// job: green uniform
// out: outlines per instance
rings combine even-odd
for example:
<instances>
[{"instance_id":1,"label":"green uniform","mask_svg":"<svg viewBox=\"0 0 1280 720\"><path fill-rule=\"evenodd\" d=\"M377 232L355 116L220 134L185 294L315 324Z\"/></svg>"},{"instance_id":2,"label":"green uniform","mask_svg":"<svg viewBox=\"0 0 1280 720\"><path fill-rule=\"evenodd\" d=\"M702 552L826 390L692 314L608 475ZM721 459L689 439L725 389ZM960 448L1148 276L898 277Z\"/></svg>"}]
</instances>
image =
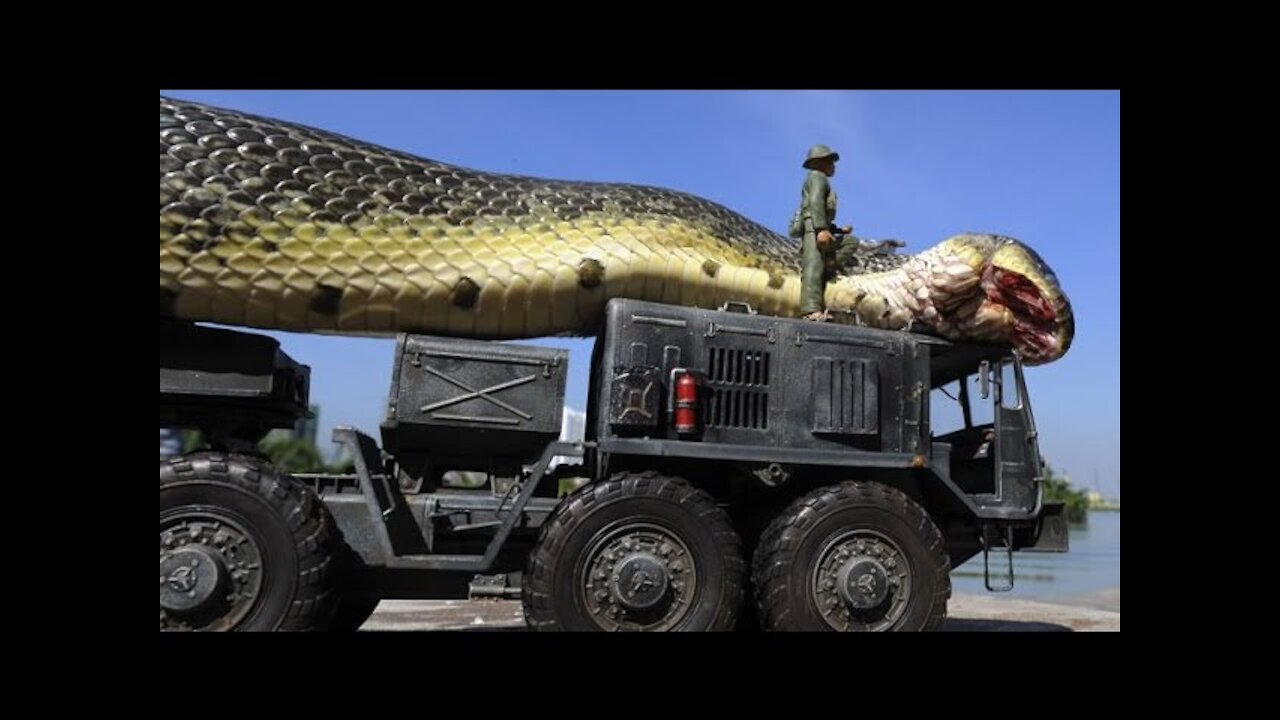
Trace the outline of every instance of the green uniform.
<instances>
[{"instance_id":1,"label":"green uniform","mask_svg":"<svg viewBox=\"0 0 1280 720\"><path fill-rule=\"evenodd\" d=\"M817 233L822 230L833 230L836 211L836 196L830 185L828 177L820 171L809 170L803 187L800 213L803 226L803 236L801 248L801 314L807 314L824 310L824 296L828 263L832 260L825 256L834 254L835 248L831 247L825 252L819 250L817 243Z\"/></svg>"}]
</instances>

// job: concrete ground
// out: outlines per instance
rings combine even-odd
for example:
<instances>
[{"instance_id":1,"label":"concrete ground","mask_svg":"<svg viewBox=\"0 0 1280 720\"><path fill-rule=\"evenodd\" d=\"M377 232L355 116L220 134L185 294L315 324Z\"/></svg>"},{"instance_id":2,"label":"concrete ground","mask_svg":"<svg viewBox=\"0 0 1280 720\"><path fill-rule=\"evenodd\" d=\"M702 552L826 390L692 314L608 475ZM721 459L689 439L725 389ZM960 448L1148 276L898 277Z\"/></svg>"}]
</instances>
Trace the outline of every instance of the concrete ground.
<instances>
[{"instance_id":1,"label":"concrete ground","mask_svg":"<svg viewBox=\"0 0 1280 720\"><path fill-rule=\"evenodd\" d=\"M1099 591L1062 601L1062 604L1079 606L1111 611L1120 613L1120 591L1118 587Z\"/></svg>"},{"instance_id":2,"label":"concrete ground","mask_svg":"<svg viewBox=\"0 0 1280 720\"><path fill-rule=\"evenodd\" d=\"M989 595L954 595L949 603L948 618L941 629L956 632L1031 632L1120 631L1119 587L1059 604L1012 599ZM505 630L525 630L520 602L507 600L440 601L385 600L361 631Z\"/></svg>"}]
</instances>

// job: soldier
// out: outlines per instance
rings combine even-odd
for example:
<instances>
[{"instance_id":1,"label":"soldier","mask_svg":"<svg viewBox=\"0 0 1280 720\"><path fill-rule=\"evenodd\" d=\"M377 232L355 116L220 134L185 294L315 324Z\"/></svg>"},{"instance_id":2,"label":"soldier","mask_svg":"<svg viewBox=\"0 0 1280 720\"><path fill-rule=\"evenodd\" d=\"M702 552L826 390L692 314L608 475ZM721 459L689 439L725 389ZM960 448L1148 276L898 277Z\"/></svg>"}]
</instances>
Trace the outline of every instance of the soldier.
<instances>
[{"instance_id":1,"label":"soldier","mask_svg":"<svg viewBox=\"0 0 1280 720\"><path fill-rule=\"evenodd\" d=\"M834 232L852 234L852 227L838 228L834 225L836 210L836 196L827 179L834 175L839 155L826 146L819 144L810 148L802 166L808 170L802 192L802 201L790 228L792 236L802 238L801 253L801 314L804 319L818 321L829 320L824 301L825 286L830 267L834 267L837 244Z\"/></svg>"}]
</instances>

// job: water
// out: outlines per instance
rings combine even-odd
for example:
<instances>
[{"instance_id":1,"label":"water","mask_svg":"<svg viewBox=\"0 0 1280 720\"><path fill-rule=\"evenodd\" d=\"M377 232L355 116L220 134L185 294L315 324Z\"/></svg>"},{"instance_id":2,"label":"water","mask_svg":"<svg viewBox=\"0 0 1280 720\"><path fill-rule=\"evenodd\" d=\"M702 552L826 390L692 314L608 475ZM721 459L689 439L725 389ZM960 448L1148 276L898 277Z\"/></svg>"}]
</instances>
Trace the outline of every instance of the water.
<instances>
[{"instance_id":1,"label":"water","mask_svg":"<svg viewBox=\"0 0 1280 720\"><path fill-rule=\"evenodd\" d=\"M1118 589L1120 585L1120 512L1091 512L1086 526L1072 527L1070 531L1070 548L1068 553L1033 553L1019 552L1014 554L1015 589L999 596L1049 601L1071 600L1102 590ZM969 594L989 594L983 583L983 561L981 553L952 572L953 592ZM990 559L994 586L1007 582L1007 555L993 553Z\"/></svg>"}]
</instances>

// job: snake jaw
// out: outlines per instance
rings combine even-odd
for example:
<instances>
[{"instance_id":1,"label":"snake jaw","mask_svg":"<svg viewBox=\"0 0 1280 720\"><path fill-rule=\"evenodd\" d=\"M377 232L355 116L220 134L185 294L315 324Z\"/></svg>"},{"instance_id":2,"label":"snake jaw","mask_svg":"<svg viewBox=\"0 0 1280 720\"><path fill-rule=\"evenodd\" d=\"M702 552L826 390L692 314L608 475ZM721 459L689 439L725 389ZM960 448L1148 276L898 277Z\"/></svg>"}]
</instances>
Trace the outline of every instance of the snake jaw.
<instances>
[{"instance_id":1,"label":"snake jaw","mask_svg":"<svg viewBox=\"0 0 1280 720\"><path fill-rule=\"evenodd\" d=\"M983 271L981 284L985 297L984 305L988 303L1003 307L1006 311L1004 338L1019 351L1028 364L1043 364L1060 358L1069 350L1074 338L1074 318L1070 303L1053 272L1034 250L1013 238L999 238L999 244Z\"/></svg>"}]
</instances>

